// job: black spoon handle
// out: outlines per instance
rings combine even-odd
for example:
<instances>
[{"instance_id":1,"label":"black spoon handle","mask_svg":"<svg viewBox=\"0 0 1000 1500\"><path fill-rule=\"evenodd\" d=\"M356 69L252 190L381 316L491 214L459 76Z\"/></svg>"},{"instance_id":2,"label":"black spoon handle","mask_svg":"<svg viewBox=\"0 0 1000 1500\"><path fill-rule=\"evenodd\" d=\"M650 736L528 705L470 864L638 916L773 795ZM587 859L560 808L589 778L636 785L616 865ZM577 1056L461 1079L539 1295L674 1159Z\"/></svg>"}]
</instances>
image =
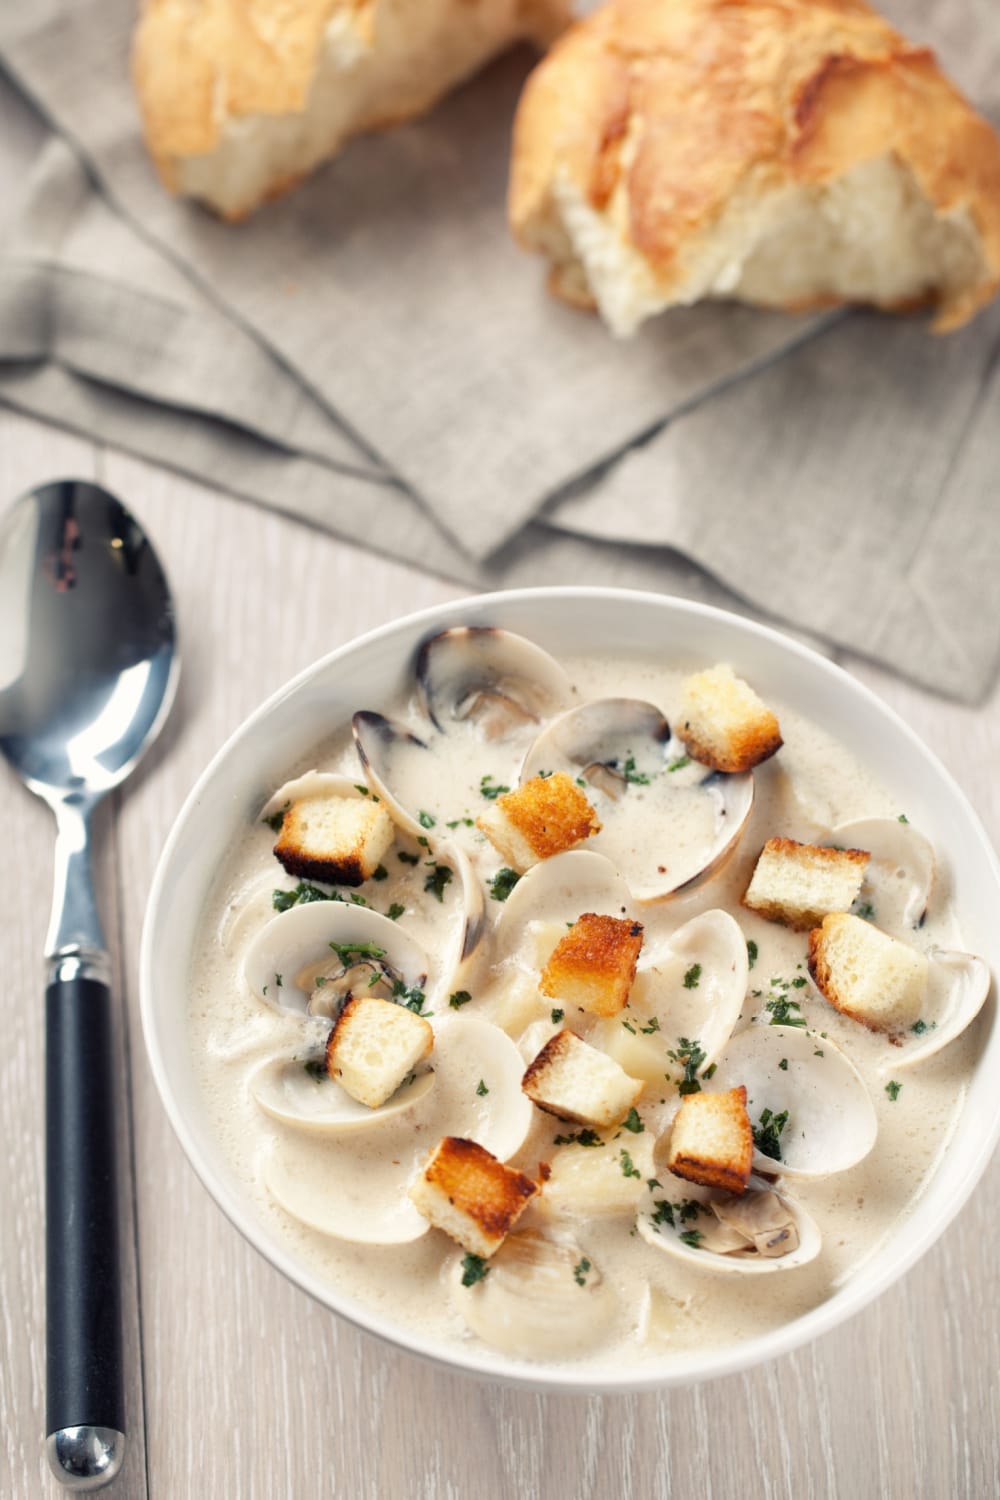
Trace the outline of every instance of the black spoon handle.
<instances>
[{"instance_id":1,"label":"black spoon handle","mask_svg":"<svg viewBox=\"0 0 1000 1500\"><path fill-rule=\"evenodd\" d=\"M110 989L96 978L56 978L46 990L46 1208L47 1296L47 1428L50 1456L55 1442L64 1450L56 1471L70 1486L93 1487L113 1477L113 1472L91 1472L103 1462L96 1450L104 1440L93 1433L124 1434L124 1418ZM89 1473L73 1474L74 1467L89 1467ZM52 1436L77 1431L76 1439Z\"/></svg>"}]
</instances>

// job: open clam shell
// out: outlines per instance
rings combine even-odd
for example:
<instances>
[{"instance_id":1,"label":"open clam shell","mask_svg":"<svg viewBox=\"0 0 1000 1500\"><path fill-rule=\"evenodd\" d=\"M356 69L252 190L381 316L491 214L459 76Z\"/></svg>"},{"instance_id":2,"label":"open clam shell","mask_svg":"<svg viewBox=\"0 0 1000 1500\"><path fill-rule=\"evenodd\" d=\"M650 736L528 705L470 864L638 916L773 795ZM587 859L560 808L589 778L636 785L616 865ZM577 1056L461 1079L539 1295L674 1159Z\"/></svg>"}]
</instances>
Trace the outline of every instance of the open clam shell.
<instances>
[{"instance_id":1,"label":"open clam shell","mask_svg":"<svg viewBox=\"0 0 1000 1500\"><path fill-rule=\"evenodd\" d=\"M871 1151L877 1136L877 1117L868 1089L851 1060L832 1042L800 1027L753 1025L733 1037L718 1058L715 1075L702 1086L708 1091L724 1091L743 1084L747 1091L747 1109L755 1129L754 1168L758 1171L805 1178L831 1175L855 1165ZM760 1119L765 1110L785 1122L777 1135L772 1131L770 1138L780 1158L760 1150Z\"/></svg>"},{"instance_id":2,"label":"open clam shell","mask_svg":"<svg viewBox=\"0 0 1000 1500\"><path fill-rule=\"evenodd\" d=\"M911 1068L927 1060L958 1037L974 1020L982 1008L991 988L991 974L988 965L975 955L955 950L931 949L928 953L928 977L919 1020L903 1037L899 1046L888 1048L880 1072L885 1073Z\"/></svg>"},{"instance_id":3,"label":"open clam shell","mask_svg":"<svg viewBox=\"0 0 1000 1500\"><path fill-rule=\"evenodd\" d=\"M396 825L417 838L426 838L427 816L421 822L422 799L431 767L428 758L428 743L399 721L370 710L360 710L352 717L352 731L367 786L384 802Z\"/></svg>"},{"instance_id":4,"label":"open clam shell","mask_svg":"<svg viewBox=\"0 0 1000 1500\"><path fill-rule=\"evenodd\" d=\"M751 1175L747 1191L739 1197L678 1179L661 1169L656 1186L648 1187L640 1203L637 1221L638 1233L647 1243L696 1269L725 1273L762 1274L792 1270L816 1258L823 1244L818 1225L801 1205L763 1179ZM734 1227L729 1215L746 1228L745 1233ZM746 1237L753 1232L756 1243ZM794 1247L783 1250L783 1243Z\"/></svg>"},{"instance_id":5,"label":"open clam shell","mask_svg":"<svg viewBox=\"0 0 1000 1500\"><path fill-rule=\"evenodd\" d=\"M359 784L343 774L312 769L283 783L268 799L258 815L262 821L266 821L287 809L294 802L311 798L339 796L357 799L365 795Z\"/></svg>"},{"instance_id":6,"label":"open clam shell","mask_svg":"<svg viewBox=\"0 0 1000 1500\"><path fill-rule=\"evenodd\" d=\"M470 1287L462 1284L462 1263L456 1263L451 1275L451 1302L469 1328L488 1344L516 1357L542 1358L584 1353L608 1335L617 1314L617 1297L592 1258L571 1234L525 1228L510 1234L490 1261L487 1275Z\"/></svg>"},{"instance_id":7,"label":"open clam shell","mask_svg":"<svg viewBox=\"0 0 1000 1500\"><path fill-rule=\"evenodd\" d=\"M753 774L721 775L691 761L680 741L672 738L666 718L654 704L632 699L602 699L569 710L544 728L529 748L521 769L522 783L545 771L564 771L585 784L603 828L589 840L591 852L606 854L621 872L637 901L652 901L676 891L710 871L734 845L750 813L753 800Z\"/></svg>"},{"instance_id":8,"label":"open clam shell","mask_svg":"<svg viewBox=\"0 0 1000 1500\"><path fill-rule=\"evenodd\" d=\"M430 721L445 734L456 724L470 724L486 740L508 739L559 711L571 701L572 689L566 672L548 653L528 639L499 628L461 626L442 631L421 644L416 661L416 679L421 704Z\"/></svg>"},{"instance_id":9,"label":"open clam shell","mask_svg":"<svg viewBox=\"0 0 1000 1500\"><path fill-rule=\"evenodd\" d=\"M294 1153L284 1150L280 1141L263 1166L266 1189L278 1205L301 1224L328 1237L360 1244L383 1245L405 1243L421 1238L431 1227L407 1197L408 1183L414 1169L411 1151L406 1153L404 1136L400 1136L401 1156L394 1162L382 1156L363 1157L346 1151L329 1140L299 1140Z\"/></svg>"},{"instance_id":10,"label":"open clam shell","mask_svg":"<svg viewBox=\"0 0 1000 1500\"><path fill-rule=\"evenodd\" d=\"M407 991L424 990L429 966L425 953L398 924L368 908L346 903L324 901L295 906L272 918L249 943L244 962L244 977L252 993L274 1007L309 1014L320 1014L320 1002L336 995L341 1001L346 991L333 975L338 968L345 971L368 963L371 971L367 977L358 973L352 981L367 988L376 967L396 976ZM321 967L330 973L326 983L317 984ZM316 992L326 990L326 997Z\"/></svg>"},{"instance_id":11,"label":"open clam shell","mask_svg":"<svg viewBox=\"0 0 1000 1500\"><path fill-rule=\"evenodd\" d=\"M880 928L894 935L904 937L922 925L932 893L935 877L935 855L929 840L909 823L897 819L871 818L844 822L832 830L832 838L840 845L868 851L871 856L860 895L874 908L874 919Z\"/></svg>"},{"instance_id":12,"label":"open clam shell","mask_svg":"<svg viewBox=\"0 0 1000 1500\"><path fill-rule=\"evenodd\" d=\"M405 1083L380 1107L373 1109L355 1100L334 1080L324 1072L322 1058L309 1061L297 1057L272 1059L256 1071L250 1085L255 1101L264 1112L284 1125L310 1133L324 1135L371 1128L419 1103L434 1085L435 1075L432 1069L419 1073Z\"/></svg>"}]
</instances>

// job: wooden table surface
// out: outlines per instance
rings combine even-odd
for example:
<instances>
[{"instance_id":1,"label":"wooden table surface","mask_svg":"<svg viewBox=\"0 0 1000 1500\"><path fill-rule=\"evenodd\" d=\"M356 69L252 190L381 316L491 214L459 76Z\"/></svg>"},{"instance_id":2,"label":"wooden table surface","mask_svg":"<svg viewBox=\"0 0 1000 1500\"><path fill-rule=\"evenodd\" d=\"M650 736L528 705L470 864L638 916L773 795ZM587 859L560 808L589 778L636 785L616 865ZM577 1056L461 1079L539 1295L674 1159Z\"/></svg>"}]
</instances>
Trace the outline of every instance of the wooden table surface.
<instances>
[{"instance_id":1,"label":"wooden table surface","mask_svg":"<svg viewBox=\"0 0 1000 1500\"><path fill-rule=\"evenodd\" d=\"M185 657L180 696L165 735L99 823L98 881L121 1001L120 1053L129 1455L110 1500L311 1500L317 1496L574 1500L697 1496L701 1500L946 1500L995 1500L1000 1493L1000 1288L997 1278L1000 1166L995 1160L969 1206L924 1260L868 1311L812 1345L744 1375L662 1395L567 1397L517 1392L437 1370L342 1323L283 1280L229 1225L184 1160L153 1087L138 1022L137 947L150 878L167 830L197 774L243 717L292 673L363 630L463 591L90 442L0 409L0 494L11 498L42 480L70 475L99 478L131 505L154 539L176 591ZM42 950L50 896L53 832L47 811L2 768L0 777L6 856L0 864L0 919L5 972L0 1077L0 1416L3 1445L0 1495L15 1500L60 1494L44 1465ZM956 707L851 657L843 663L880 693L936 748L971 796L994 841L1000 840L1000 795L994 766L1000 733L1000 691L979 708Z\"/></svg>"}]
</instances>

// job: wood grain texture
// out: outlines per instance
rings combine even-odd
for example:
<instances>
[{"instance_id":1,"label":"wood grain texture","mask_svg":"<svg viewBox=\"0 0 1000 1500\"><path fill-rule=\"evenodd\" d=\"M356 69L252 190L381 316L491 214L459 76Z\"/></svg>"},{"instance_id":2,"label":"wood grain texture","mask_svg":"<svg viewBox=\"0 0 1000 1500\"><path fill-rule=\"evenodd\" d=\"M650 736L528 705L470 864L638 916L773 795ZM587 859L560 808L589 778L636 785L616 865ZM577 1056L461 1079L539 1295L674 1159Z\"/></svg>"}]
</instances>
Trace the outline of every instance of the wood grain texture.
<instances>
[{"instance_id":1,"label":"wood grain texture","mask_svg":"<svg viewBox=\"0 0 1000 1500\"><path fill-rule=\"evenodd\" d=\"M0 410L0 470L9 494L57 468L99 473L140 515L163 557L178 595L184 664L182 691L170 727L121 798L101 869L107 912L117 896L133 1109L149 1496L157 1500L293 1500L320 1495L425 1500L607 1500L621 1496L715 1500L991 1500L1000 1490L996 1381L1000 1335L993 1227L1000 1216L1000 1165L995 1163L955 1229L867 1312L807 1348L742 1376L660 1395L565 1397L514 1391L436 1369L352 1329L286 1283L230 1227L184 1161L155 1093L141 1044L137 1012L138 937L152 869L170 823L204 763L245 714L294 671L362 630L461 591L122 455L94 455L86 445ZM6 1137L0 1234L0 1396L5 1442L3 1494L41 1494L39 1446L42 1371L40 1011L32 1007L51 865L45 814L6 779L0 785L18 859L4 861L0 908L9 963L8 1045L0 1061L0 1126ZM1000 692L978 710L948 705L868 665L849 664L934 744L968 790L994 839L1000 837L1000 793L992 778L1000 721ZM110 1496L146 1495L145 1474L133 1467Z\"/></svg>"}]
</instances>

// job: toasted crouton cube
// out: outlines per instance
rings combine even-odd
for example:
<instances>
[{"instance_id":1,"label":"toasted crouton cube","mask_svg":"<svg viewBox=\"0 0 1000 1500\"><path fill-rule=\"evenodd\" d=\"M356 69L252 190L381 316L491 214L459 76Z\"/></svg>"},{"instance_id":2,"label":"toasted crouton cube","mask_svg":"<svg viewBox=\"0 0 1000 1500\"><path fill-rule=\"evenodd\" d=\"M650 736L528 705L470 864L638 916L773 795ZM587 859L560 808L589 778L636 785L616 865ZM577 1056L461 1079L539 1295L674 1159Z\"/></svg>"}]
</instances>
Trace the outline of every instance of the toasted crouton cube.
<instances>
[{"instance_id":1,"label":"toasted crouton cube","mask_svg":"<svg viewBox=\"0 0 1000 1500\"><path fill-rule=\"evenodd\" d=\"M769 919L801 931L816 926L827 914L847 911L858 896L870 858L867 852L855 849L840 850L827 847L800 843L787 838L777 837L768 840L761 853L742 904Z\"/></svg>"},{"instance_id":2,"label":"toasted crouton cube","mask_svg":"<svg viewBox=\"0 0 1000 1500\"><path fill-rule=\"evenodd\" d=\"M874 1030L898 1032L910 1027L918 1019L928 976L927 957L855 915L837 914L825 917L821 926L809 934L809 970L819 990L834 1008Z\"/></svg>"},{"instance_id":3,"label":"toasted crouton cube","mask_svg":"<svg viewBox=\"0 0 1000 1500\"><path fill-rule=\"evenodd\" d=\"M584 793L565 772L558 772L546 777L536 776L516 789L497 798L493 806L476 820L477 824L516 872L522 873L538 862L573 847L600 830L601 826L594 809Z\"/></svg>"},{"instance_id":4,"label":"toasted crouton cube","mask_svg":"<svg viewBox=\"0 0 1000 1500\"><path fill-rule=\"evenodd\" d=\"M296 801L285 811L279 837L272 851L289 873L302 879L357 886L372 875L393 842L394 826L384 806L364 798L337 795L311 797Z\"/></svg>"},{"instance_id":5,"label":"toasted crouton cube","mask_svg":"<svg viewBox=\"0 0 1000 1500\"><path fill-rule=\"evenodd\" d=\"M558 942L541 974L540 988L544 994L601 1016L617 1015L627 1002L643 940L643 926L635 921L584 912Z\"/></svg>"},{"instance_id":6,"label":"toasted crouton cube","mask_svg":"<svg viewBox=\"0 0 1000 1500\"><path fill-rule=\"evenodd\" d=\"M743 1085L722 1093L697 1092L684 1098L672 1127L667 1165L671 1173L686 1180L740 1194L744 1191L750 1174L753 1151L752 1127L746 1107L747 1093Z\"/></svg>"},{"instance_id":7,"label":"toasted crouton cube","mask_svg":"<svg viewBox=\"0 0 1000 1500\"><path fill-rule=\"evenodd\" d=\"M599 1128L606 1128L620 1123L640 1098L645 1081L632 1078L612 1059L580 1039L571 1031L564 1029L552 1036L527 1068L522 1080L522 1090L540 1108L562 1119Z\"/></svg>"},{"instance_id":8,"label":"toasted crouton cube","mask_svg":"<svg viewBox=\"0 0 1000 1500\"><path fill-rule=\"evenodd\" d=\"M677 733L691 756L704 765L729 773L747 771L776 753L782 744L778 720L745 681L736 676L728 664L720 664L710 669L687 677L682 684Z\"/></svg>"},{"instance_id":9,"label":"toasted crouton cube","mask_svg":"<svg viewBox=\"0 0 1000 1500\"><path fill-rule=\"evenodd\" d=\"M446 1232L470 1253L488 1258L497 1250L531 1200L540 1190L540 1184L518 1170L507 1166L477 1143L461 1138L443 1137L409 1191L409 1196L417 1208L432 1224Z\"/></svg>"},{"instance_id":10,"label":"toasted crouton cube","mask_svg":"<svg viewBox=\"0 0 1000 1500\"><path fill-rule=\"evenodd\" d=\"M368 996L351 996L344 1005L328 1038L326 1053L326 1071L355 1099L371 1108L377 1108L391 1096L417 1064L430 1054L434 1040L433 1029L426 1019L391 1001Z\"/></svg>"}]
</instances>

